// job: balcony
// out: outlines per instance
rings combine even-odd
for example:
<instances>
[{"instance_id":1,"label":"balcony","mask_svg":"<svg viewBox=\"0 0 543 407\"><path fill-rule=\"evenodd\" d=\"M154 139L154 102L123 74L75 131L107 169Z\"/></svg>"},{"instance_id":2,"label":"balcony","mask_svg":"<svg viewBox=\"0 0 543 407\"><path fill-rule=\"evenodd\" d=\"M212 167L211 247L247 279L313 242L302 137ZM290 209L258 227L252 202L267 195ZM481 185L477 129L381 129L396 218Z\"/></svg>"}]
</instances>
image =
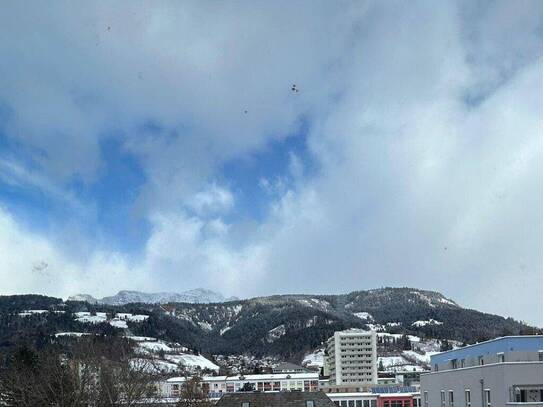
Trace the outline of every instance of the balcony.
<instances>
[{"instance_id":1,"label":"balcony","mask_svg":"<svg viewBox=\"0 0 543 407\"><path fill-rule=\"evenodd\" d=\"M509 390L510 397L508 399L513 400L506 404L512 406L516 405L523 406L534 406L543 407L543 383L538 385L515 385L510 387Z\"/></svg>"}]
</instances>

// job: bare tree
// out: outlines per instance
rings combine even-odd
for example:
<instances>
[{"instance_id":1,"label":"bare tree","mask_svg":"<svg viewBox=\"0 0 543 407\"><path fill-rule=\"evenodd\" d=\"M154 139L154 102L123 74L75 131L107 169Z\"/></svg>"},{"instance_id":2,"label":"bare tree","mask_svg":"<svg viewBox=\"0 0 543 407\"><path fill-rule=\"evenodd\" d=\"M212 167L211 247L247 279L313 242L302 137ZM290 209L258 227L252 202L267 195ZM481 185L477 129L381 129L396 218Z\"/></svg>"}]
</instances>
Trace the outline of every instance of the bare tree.
<instances>
[{"instance_id":1,"label":"bare tree","mask_svg":"<svg viewBox=\"0 0 543 407\"><path fill-rule=\"evenodd\" d=\"M23 348L12 357L8 366L0 371L0 405L34 407L50 406L61 407L83 407L146 406L146 401L156 396L156 384L157 376L142 363L134 363L135 358L129 343L125 339L114 340L110 338L106 341L95 338L85 338L66 348L52 347L39 351Z\"/></svg>"},{"instance_id":2,"label":"bare tree","mask_svg":"<svg viewBox=\"0 0 543 407\"><path fill-rule=\"evenodd\" d=\"M177 404L177 407L211 407L215 404L207 398L207 392L203 388L201 378L196 376L186 379L180 394L180 400Z\"/></svg>"}]
</instances>

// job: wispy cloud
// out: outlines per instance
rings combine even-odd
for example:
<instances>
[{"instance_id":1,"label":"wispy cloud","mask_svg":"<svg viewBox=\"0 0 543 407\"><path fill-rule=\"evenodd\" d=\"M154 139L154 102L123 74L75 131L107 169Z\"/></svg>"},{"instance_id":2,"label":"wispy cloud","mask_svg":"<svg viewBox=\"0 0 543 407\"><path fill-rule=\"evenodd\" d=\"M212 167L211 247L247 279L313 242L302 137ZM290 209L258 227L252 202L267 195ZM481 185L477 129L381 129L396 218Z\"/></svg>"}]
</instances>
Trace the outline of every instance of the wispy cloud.
<instances>
[{"instance_id":1,"label":"wispy cloud","mask_svg":"<svg viewBox=\"0 0 543 407\"><path fill-rule=\"evenodd\" d=\"M62 186L52 181L37 170L31 170L24 166L16 162L0 158L0 179L7 184L21 188L37 191L44 194L50 198L58 200L65 204L68 204L71 208L79 211L83 211L84 207L75 195Z\"/></svg>"}]
</instances>

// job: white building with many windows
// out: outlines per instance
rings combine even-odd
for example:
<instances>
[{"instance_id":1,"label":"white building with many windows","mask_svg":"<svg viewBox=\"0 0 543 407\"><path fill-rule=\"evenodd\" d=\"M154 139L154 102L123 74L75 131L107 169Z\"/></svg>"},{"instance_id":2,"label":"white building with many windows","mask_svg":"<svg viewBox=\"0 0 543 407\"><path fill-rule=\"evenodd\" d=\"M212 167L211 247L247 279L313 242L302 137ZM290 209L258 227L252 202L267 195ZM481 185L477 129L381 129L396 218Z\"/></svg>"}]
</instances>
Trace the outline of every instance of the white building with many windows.
<instances>
[{"instance_id":1,"label":"white building with many windows","mask_svg":"<svg viewBox=\"0 0 543 407\"><path fill-rule=\"evenodd\" d=\"M326 362L331 384L339 386L357 384L355 385L368 386L377 384L377 346L376 333L373 331L366 331L358 329L352 329L348 330L335 332L333 337L329 338L327 342L327 353Z\"/></svg>"},{"instance_id":2,"label":"white building with many windows","mask_svg":"<svg viewBox=\"0 0 543 407\"><path fill-rule=\"evenodd\" d=\"M204 391L212 399L220 398L221 394L237 392L245 388L263 392L274 391L319 391L319 375L316 371L308 373L274 374L241 375L239 376L204 376L201 380L201 385ZM186 381L186 377L173 377L160 384L161 397L174 398L179 397L182 393Z\"/></svg>"},{"instance_id":3,"label":"white building with many windows","mask_svg":"<svg viewBox=\"0 0 543 407\"><path fill-rule=\"evenodd\" d=\"M458 349L437 354L431 357L432 372L421 376L421 394L424 407L493 407L518 406L543 407L543 336L513 336L499 338Z\"/></svg>"}]
</instances>

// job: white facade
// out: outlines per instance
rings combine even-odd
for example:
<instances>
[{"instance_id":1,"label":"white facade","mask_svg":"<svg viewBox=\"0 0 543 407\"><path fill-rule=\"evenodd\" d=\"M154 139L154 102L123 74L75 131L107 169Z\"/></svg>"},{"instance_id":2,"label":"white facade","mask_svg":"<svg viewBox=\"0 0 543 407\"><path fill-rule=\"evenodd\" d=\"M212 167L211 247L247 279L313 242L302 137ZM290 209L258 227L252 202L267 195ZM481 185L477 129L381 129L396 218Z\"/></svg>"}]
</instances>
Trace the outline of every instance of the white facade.
<instances>
[{"instance_id":1,"label":"white facade","mask_svg":"<svg viewBox=\"0 0 543 407\"><path fill-rule=\"evenodd\" d=\"M395 399L402 399L402 403L394 403L394 405L399 405L409 407L421 407L421 403L420 394L416 392L410 393L397 393L379 394L368 392L356 392L352 393L327 393L327 396L339 407L371 407L390 406L392 401Z\"/></svg>"},{"instance_id":2,"label":"white facade","mask_svg":"<svg viewBox=\"0 0 543 407\"><path fill-rule=\"evenodd\" d=\"M248 382L255 391L319 391L319 373L310 373L274 374L242 375L240 376L204 376L201 381L202 388L209 394L210 398L218 398L224 393L239 392ZM170 378L161 384L161 392L163 397L179 397L186 380L183 376L175 378Z\"/></svg>"},{"instance_id":3,"label":"white facade","mask_svg":"<svg viewBox=\"0 0 543 407\"><path fill-rule=\"evenodd\" d=\"M327 393L327 395L337 406L342 407L377 407L377 403L378 395L372 393L366 392L357 392L353 393Z\"/></svg>"},{"instance_id":4,"label":"white facade","mask_svg":"<svg viewBox=\"0 0 543 407\"><path fill-rule=\"evenodd\" d=\"M367 331L355 329L335 332L333 336L327 342L327 349L328 355L326 358L327 370L330 376L330 383L338 386L355 384L360 385L373 385L377 384L377 346L376 333L373 331Z\"/></svg>"},{"instance_id":5,"label":"white facade","mask_svg":"<svg viewBox=\"0 0 543 407\"><path fill-rule=\"evenodd\" d=\"M424 407L469 407L518 406L543 407L543 362L505 362L443 371L434 372L421 376L421 393Z\"/></svg>"},{"instance_id":6,"label":"white facade","mask_svg":"<svg viewBox=\"0 0 543 407\"><path fill-rule=\"evenodd\" d=\"M543 407L543 336L524 336L522 337L504 337L432 356L432 372L421 376L421 393L424 407L473 407L520 406Z\"/></svg>"}]
</instances>

